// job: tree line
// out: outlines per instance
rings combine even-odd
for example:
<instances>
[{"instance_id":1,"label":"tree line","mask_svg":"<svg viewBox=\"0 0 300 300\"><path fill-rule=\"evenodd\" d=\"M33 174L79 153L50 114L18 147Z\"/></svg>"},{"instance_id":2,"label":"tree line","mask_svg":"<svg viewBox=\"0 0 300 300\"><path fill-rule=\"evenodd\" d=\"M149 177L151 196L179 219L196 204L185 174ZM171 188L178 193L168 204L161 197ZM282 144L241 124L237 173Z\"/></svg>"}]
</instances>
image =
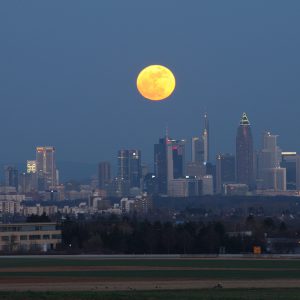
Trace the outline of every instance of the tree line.
<instances>
[{"instance_id":1,"label":"tree line","mask_svg":"<svg viewBox=\"0 0 300 300\"><path fill-rule=\"evenodd\" d=\"M70 219L65 220L62 225L63 243L62 247L65 251L83 253L122 254L189 254L208 253L215 254L225 250L226 253L247 253L252 252L254 246L261 246L264 250L265 246L265 239L267 234L277 235L281 233L288 235L287 227L284 223L277 224L271 217L258 222L251 216L245 220L244 229L251 230L252 234L249 236L241 234L230 235L226 233L226 226L220 221L202 222L204 221L178 223L142 220L126 217L112 217L78 221Z\"/></svg>"}]
</instances>

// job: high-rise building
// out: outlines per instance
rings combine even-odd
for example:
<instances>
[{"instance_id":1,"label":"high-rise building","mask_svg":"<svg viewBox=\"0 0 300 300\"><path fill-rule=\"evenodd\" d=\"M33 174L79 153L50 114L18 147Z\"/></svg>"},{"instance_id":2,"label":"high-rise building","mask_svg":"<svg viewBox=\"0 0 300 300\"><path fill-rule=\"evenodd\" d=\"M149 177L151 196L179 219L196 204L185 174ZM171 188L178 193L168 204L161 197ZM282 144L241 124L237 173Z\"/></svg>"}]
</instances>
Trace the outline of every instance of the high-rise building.
<instances>
[{"instance_id":1,"label":"high-rise building","mask_svg":"<svg viewBox=\"0 0 300 300\"><path fill-rule=\"evenodd\" d=\"M108 187L111 182L111 165L109 162L103 161L105 162L100 162L98 165L98 184L99 188L104 190L108 188Z\"/></svg>"},{"instance_id":2,"label":"high-rise building","mask_svg":"<svg viewBox=\"0 0 300 300\"><path fill-rule=\"evenodd\" d=\"M159 193L163 194L167 194L168 184L168 165L167 144L167 137L159 139L159 143L154 145L154 173L158 187L157 189Z\"/></svg>"},{"instance_id":3,"label":"high-rise building","mask_svg":"<svg viewBox=\"0 0 300 300\"><path fill-rule=\"evenodd\" d=\"M202 191L202 180L196 178L191 176L186 176L186 178L180 178L171 180L169 186L169 190L168 195L172 197L193 197L201 195Z\"/></svg>"},{"instance_id":4,"label":"high-rise building","mask_svg":"<svg viewBox=\"0 0 300 300\"><path fill-rule=\"evenodd\" d=\"M56 171L55 148L52 146L45 146L41 147L37 147L36 150L36 168L38 180L38 189L41 190L47 190L51 187L57 185L57 181L56 176L57 172Z\"/></svg>"},{"instance_id":5,"label":"high-rise building","mask_svg":"<svg viewBox=\"0 0 300 300\"><path fill-rule=\"evenodd\" d=\"M15 187L16 189L17 192L18 190L18 184L19 186L18 180L19 174L18 176L18 171L15 167L11 166L6 166L4 171L5 175L5 186L11 187Z\"/></svg>"},{"instance_id":6,"label":"high-rise building","mask_svg":"<svg viewBox=\"0 0 300 300\"><path fill-rule=\"evenodd\" d=\"M278 167L276 168L272 168L267 171L268 178L267 181L269 186L268 187L273 190L276 191L286 191L286 170L287 169Z\"/></svg>"},{"instance_id":7,"label":"high-rise building","mask_svg":"<svg viewBox=\"0 0 300 300\"><path fill-rule=\"evenodd\" d=\"M185 175L185 140L177 140L171 139L167 137L159 139L159 143L154 145L154 172L156 177L156 181L158 185L158 192L164 194L168 194L168 187L171 180L179 178L183 178Z\"/></svg>"},{"instance_id":8,"label":"high-rise building","mask_svg":"<svg viewBox=\"0 0 300 300\"><path fill-rule=\"evenodd\" d=\"M25 194L28 193L35 191L36 189L35 173L28 173L22 172L19 176L19 185L21 189L21 193Z\"/></svg>"},{"instance_id":9,"label":"high-rise building","mask_svg":"<svg viewBox=\"0 0 300 300\"><path fill-rule=\"evenodd\" d=\"M20 174L20 183L23 193L27 193L38 190L37 189L37 167L36 160L27 160L27 171L25 176L25 173Z\"/></svg>"},{"instance_id":10,"label":"high-rise building","mask_svg":"<svg viewBox=\"0 0 300 300\"><path fill-rule=\"evenodd\" d=\"M203 139L199 137L193 137L192 140L192 162L195 163L203 164L204 162L204 146Z\"/></svg>"},{"instance_id":11,"label":"high-rise building","mask_svg":"<svg viewBox=\"0 0 300 300\"><path fill-rule=\"evenodd\" d=\"M185 176L185 140L173 140L169 139L169 143L171 143L172 150L173 170L173 179L182 178Z\"/></svg>"},{"instance_id":12,"label":"high-rise building","mask_svg":"<svg viewBox=\"0 0 300 300\"><path fill-rule=\"evenodd\" d=\"M286 152L281 152L281 161L280 165L281 167L286 169L286 178L287 190L296 190L297 188L297 174L300 175L300 171L297 167L297 156L298 158L297 152L288 152L284 151Z\"/></svg>"},{"instance_id":13,"label":"high-rise building","mask_svg":"<svg viewBox=\"0 0 300 300\"><path fill-rule=\"evenodd\" d=\"M37 171L37 167L36 160L27 160L27 173L36 173Z\"/></svg>"},{"instance_id":14,"label":"high-rise building","mask_svg":"<svg viewBox=\"0 0 300 300\"><path fill-rule=\"evenodd\" d=\"M204 115L204 127L202 135L203 144L204 162L205 163L209 162L209 145L210 139L209 122L208 115L206 112Z\"/></svg>"},{"instance_id":15,"label":"high-rise building","mask_svg":"<svg viewBox=\"0 0 300 300\"><path fill-rule=\"evenodd\" d=\"M224 184L233 183L235 182L235 156L230 154L218 154L216 158L216 192L218 193L222 193L223 191L223 186Z\"/></svg>"},{"instance_id":16,"label":"high-rise building","mask_svg":"<svg viewBox=\"0 0 300 300\"><path fill-rule=\"evenodd\" d=\"M173 156L173 152L172 141L167 137L159 139L159 143L154 145L154 172L157 179L158 188L158 192L162 194L168 194L168 188L170 181L174 179Z\"/></svg>"},{"instance_id":17,"label":"high-rise building","mask_svg":"<svg viewBox=\"0 0 300 300\"><path fill-rule=\"evenodd\" d=\"M142 171L141 166L141 151L139 150L133 149L135 150L119 150L118 155L118 177L119 179L125 181L123 182L128 182L130 188L135 187L136 187L140 188L142 175L141 172Z\"/></svg>"},{"instance_id":18,"label":"high-rise building","mask_svg":"<svg viewBox=\"0 0 300 300\"><path fill-rule=\"evenodd\" d=\"M206 166L200 163L196 162L189 162L186 164L186 168L185 175L188 176L193 176L199 179L200 178L205 175L206 175Z\"/></svg>"},{"instance_id":19,"label":"high-rise building","mask_svg":"<svg viewBox=\"0 0 300 300\"><path fill-rule=\"evenodd\" d=\"M263 142L262 149L259 154L258 159L258 180L257 185L259 189L269 189L277 191L280 190L286 190L286 172L285 168L280 168L281 156L281 151L277 144L277 135L272 135L269 131L265 131L263 135Z\"/></svg>"},{"instance_id":20,"label":"high-rise building","mask_svg":"<svg viewBox=\"0 0 300 300\"><path fill-rule=\"evenodd\" d=\"M202 177L202 195L213 195L214 191L213 175L206 175Z\"/></svg>"},{"instance_id":21,"label":"high-rise building","mask_svg":"<svg viewBox=\"0 0 300 300\"><path fill-rule=\"evenodd\" d=\"M254 181L253 162L253 141L250 123L246 114L244 112L240 121L240 124L237 130L236 143L236 177L238 183L247 184L251 188L253 188Z\"/></svg>"}]
</instances>

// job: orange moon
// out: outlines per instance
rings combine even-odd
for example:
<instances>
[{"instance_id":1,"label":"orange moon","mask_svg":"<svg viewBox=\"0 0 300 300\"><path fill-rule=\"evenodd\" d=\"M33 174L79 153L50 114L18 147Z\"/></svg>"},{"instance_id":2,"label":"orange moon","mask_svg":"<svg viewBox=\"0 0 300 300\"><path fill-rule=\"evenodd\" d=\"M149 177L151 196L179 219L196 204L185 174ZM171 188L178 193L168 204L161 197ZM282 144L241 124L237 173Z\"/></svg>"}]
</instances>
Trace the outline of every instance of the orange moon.
<instances>
[{"instance_id":1,"label":"orange moon","mask_svg":"<svg viewBox=\"0 0 300 300\"><path fill-rule=\"evenodd\" d=\"M163 100L170 96L173 92L176 85L176 81L174 76L172 72L167 68L161 65L150 65L142 70L139 74L137 78L137 88L141 95L146 98L150 100L157 101Z\"/></svg>"}]
</instances>

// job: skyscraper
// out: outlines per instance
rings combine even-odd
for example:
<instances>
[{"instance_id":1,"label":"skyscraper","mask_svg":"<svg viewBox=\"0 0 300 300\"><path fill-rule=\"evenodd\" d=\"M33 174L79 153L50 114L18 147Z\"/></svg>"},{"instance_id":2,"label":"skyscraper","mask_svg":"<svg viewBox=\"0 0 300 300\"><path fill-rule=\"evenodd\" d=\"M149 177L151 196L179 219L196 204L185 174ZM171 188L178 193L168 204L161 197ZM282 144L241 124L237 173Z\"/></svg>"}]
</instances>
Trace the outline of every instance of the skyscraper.
<instances>
[{"instance_id":1,"label":"skyscraper","mask_svg":"<svg viewBox=\"0 0 300 300\"><path fill-rule=\"evenodd\" d=\"M22 172L19 176L19 185L21 189L21 192L25 194L32 192L36 190L36 183L34 179L36 174L34 173L29 173Z\"/></svg>"},{"instance_id":2,"label":"skyscraper","mask_svg":"<svg viewBox=\"0 0 300 300\"><path fill-rule=\"evenodd\" d=\"M109 184L111 183L111 166L109 162L100 162L98 165L98 185L100 189L107 189Z\"/></svg>"},{"instance_id":3,"label":"skyscraper","mask_svg":"<svg viewBox=\"0 0 300 300\"><path fill-rule=\"evenodd\" d=\"M192 162L194 163L198 163L203 164L204 162L204 146L203 139L199 137L192 137Z\"/></svg>"},{"instance_id":4,"label":"skyscraper","mask_svg":"<svg viewBox=\"0 0 300 300\"><path fill-rule=\"evenodd\" d=\"M136 149L132 150L119 150L118 155L118 178L123 181L128 183L129 187L136 187L140 188L142 174L141 173L141 151Z\"/></svg>"},{"instance_id":5,"label":"skyscraper","mask_svg":"<svg viewBox=\"0 0 300 300\"><path fill-rule=\"evenodd\" d=\"M247 184L250 188L253 187L254 182L253 165L253 140L251 130L251 126L246 113L243 113L240 122L240 124L237 130L236 141L236 174L238 183Z\"/></svg>"},{"instance_id":6,"label":"skyscraper","mask_svg":"<svg viewBox=\"0 0 300 300\"><path fill-rule=\"evenodd\" d=\"M171 143L172 150L173 170L173 178L175 179L179 178L183 178L185 174L185 140L173 140L169 139L169 144Z\"/></svg>"},{"instance_id":7,"label":"skyscraper","mask_svg":"<svg viewBox=\"0 0 300 300\"><path fill-rule=\"evenodd\" d=\"M27 173L36 173L37 171L37 167L36 160L27 160Z\"/></svg>"},{"instance_id":8,"label":"skyscraper","mask_svg":"<svg viewBox=\"0 0 300 300\"><path fill-rule=\"evenodd\" d=\"M202 135L203 144L204 162L205 163L207 163L209 160L209 141L210 137L209 126L208 114L206 112L204 115L204 127Z\"/></svg>"},{"instance_id":9,"label":"skyscraper","mask_svg":"<svg viewBox=\"0 0 300 300\"><path fill-rule=\"evenodd\" d=\"M167 194L168 184L168 157L167 144L168 138L166 137L164 138L160 138L158 144L154 144L154 172L156 179L156 180L158 187L157 189L159 193L163 194Z\"/></svg>"},{"instance_id":10,"label":"skyscraper","mask_svg":"<svg viewBox=\"0 0 300 300\"><path fill-rule=\"evenodd\" d=\"M286 168L280 168L281 154L281 149L277 145L277 135L273 135L268 131L263 132L263 139L262 148L259 153L258 160L258 181L257 185L259 189L263 189L284 190L286 189Z\"/></svg>"},{"instance_id":11,"label":"skyscraper","mask_svg":"<svg viewBox=\"0 0 300 300\"><path fill-rule=\"evenodd\" d=\"M157 181L158 187L158 192L164 194L168 194L168 186L171 180L179 178L183 178L185 174L185 140L175 140L170 138L167 136L164 138L159 139L159 143L154 145L154 170Z\"/></svg>"},{"instance_id":12,"label":"skyscraper","mask_svg":"<svg viewBox=\"0 0 300 300\"><path fill-rule=\"evenodd\" d=\"M299 169L297 166L297 156L298 158L297 152L282 152L281 155L281 161L280 165L281 167L286 169L286 173L287 189L290 190L296 190L297 188L297 176L299 176Z\"/></svg>"},{"instance_id":13,"label":"skyscraper","mask_svg":"<svg viewBox=\"0 0 300 300\"><path fill-rule=\"evenodd\" d=\"M234 183L235 181L235 156L230 154L218 154L216 158L216 192L221 194L222 190L223 184Z\"/></svg>"},{"instance_id":14,"label":"skyscraper","mask_svg":"<svg viewBox=\"0 0 300 300\"><path fill-rule=\"evenodd\" d=\"M35 190L37 190L37 165L36 160L27 160L27 171L25 176L25 173L22 173L20 179L23 192L23 193Z\"/></svg>"},{"instance_id":15,"label":"skyscraper","mask_svg":"<svg viewBox=\"0 0 300 300\"><path fill-rule=\"evenodd\" d=\"M14 187L16 188L16 191L18 191L18 184L19 186L18 179L18 171L15 167L11 166L6 166L4 171L5 173L5 186Z\"/></svg>"},{"instance_id":16,"label":"skyscraper","mask_svg":"<svg viewBox=\"0 0 300 300\"><path fill-rule=\"evenodd\" d=\"M42 147L37 147L36 150L36 166L38 181L38 189L41 190L46 190L53 186L57 185L56 173L57 175L55 156L55 148L52 146L44 146Z\"/></svg>"}]
</instances>

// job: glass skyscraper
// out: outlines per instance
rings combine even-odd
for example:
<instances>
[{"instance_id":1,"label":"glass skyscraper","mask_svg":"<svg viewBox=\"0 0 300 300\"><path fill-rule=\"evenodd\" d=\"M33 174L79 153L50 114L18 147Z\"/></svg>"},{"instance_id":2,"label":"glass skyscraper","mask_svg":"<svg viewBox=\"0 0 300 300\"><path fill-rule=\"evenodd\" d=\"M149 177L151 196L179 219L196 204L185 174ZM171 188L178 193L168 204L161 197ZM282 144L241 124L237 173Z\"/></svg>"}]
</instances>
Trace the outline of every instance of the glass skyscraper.
<instances>
[{"instance_id":1,"label":"glass skyscraper","mask_svg":"<svg viewBox=\"0 0 300 300\"><path fill-rule=\"evenodd\" d=\"M236 141L236 175L238 183L247 184L250 188L253 187L254 181L253 162L254 164L253 155L253 141L250 123L246 114L247 113L243 113L240 122L239 126L237 130Z\"/></svg>"}]
</instances>

